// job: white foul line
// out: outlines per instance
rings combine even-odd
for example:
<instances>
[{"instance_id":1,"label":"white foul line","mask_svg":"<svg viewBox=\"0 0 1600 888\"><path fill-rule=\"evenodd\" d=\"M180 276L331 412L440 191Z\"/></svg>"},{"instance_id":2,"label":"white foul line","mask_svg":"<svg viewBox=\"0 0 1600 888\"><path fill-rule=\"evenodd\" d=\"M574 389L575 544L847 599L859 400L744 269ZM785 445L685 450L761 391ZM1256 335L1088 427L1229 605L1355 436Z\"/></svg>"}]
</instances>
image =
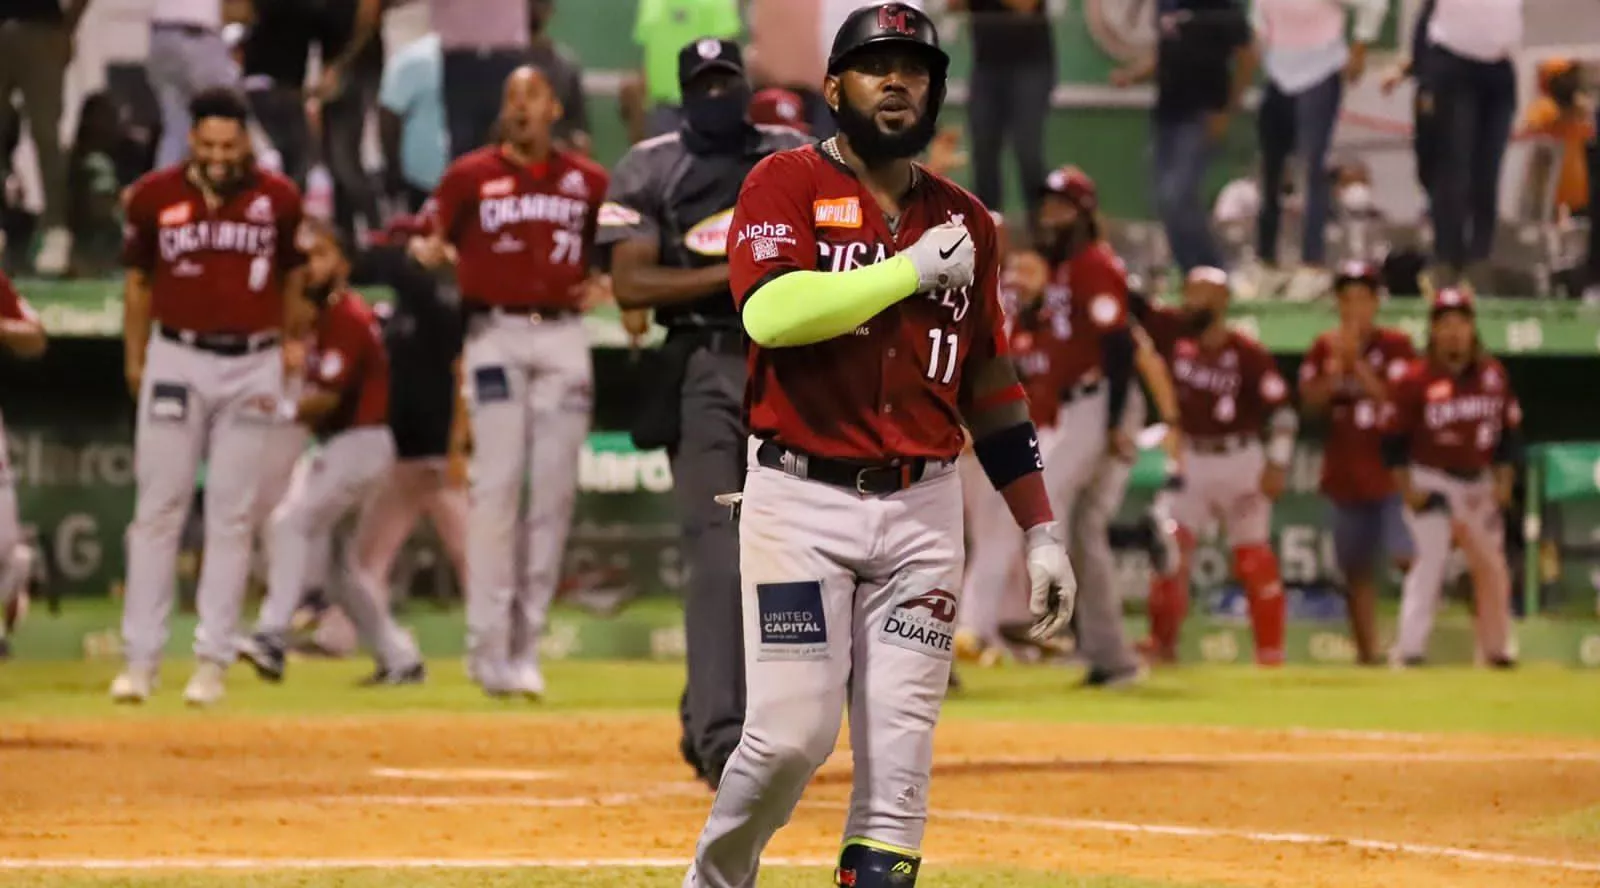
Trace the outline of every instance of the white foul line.
<instances>
[{"instance_id":1,"label":"white foul line","mask_svg":"<svg viewBox=\"0 0 1600 888\"><path fill-rule=\"evenodd\" d=\"M1531 856L1425 844L1298 833L1281 833L1169 825L1159 825L1084 819L1042 817L956 810L942 810L934 813L934 818L947 818L1004 825L1024 825L1076 830L1199 838L1234 838L1268 844L1321 845L1446 858L1467 861L1517 866L1549 868L1583 872L1600 872L1600 862Z\"/></svg>"},{"instance_id":2,"label":"white foul line","mask_svg":"<svg viewBox=\"0 0 1600 888\"><path fill-rule=\"evenodd\" d=\"M949 757L937 759L934 766L1018 766L1188 764L1359 763L1473 763L1484 764L1530 762L1600 762L1600 752L1500 753L1417 753L1373 752L1287 753L1261 752L1260 753L1172 754L1073 757L1069 756L1038 757L1020 756L976 757Z\"/></svg>"},{"instance_id":3,"label":"white foul line","mask_svg":"<svg viewBox=\"0 0 1600 888\"><path fill-rule=\"evenodd\" d=\"M378 767L371 770L372 776L383 778L423 781L480 781L484 782L507 781L535 781L556 779L563 775L562 771L483 768L404 768Z\"/></svg>"},{"instance_id":4,"label":"white foul line","mask_svg":"<svg viewBox=\"0 0 1600 888\"><path fill-rule=\"evenodd\" d=\"M154 857L125 859L17 858L0 858L0 871L80 870L89 871L258 870L438 869L445 870L517 869L580 870L615 868L647 868L684 869L692 862L686 858L544 859L538 858L284 858L205 858ZM835 864L832 858L776 858L762 861L764 867L823 867Z\"/></svg>"}]
</instances>

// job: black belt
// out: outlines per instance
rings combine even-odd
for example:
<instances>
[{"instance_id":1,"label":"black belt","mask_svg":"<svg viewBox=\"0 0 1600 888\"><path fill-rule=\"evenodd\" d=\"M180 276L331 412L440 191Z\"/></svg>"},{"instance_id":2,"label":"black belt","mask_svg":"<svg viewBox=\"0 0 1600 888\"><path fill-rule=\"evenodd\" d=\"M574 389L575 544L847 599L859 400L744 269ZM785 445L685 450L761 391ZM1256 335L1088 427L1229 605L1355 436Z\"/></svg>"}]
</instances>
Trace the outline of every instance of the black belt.
<instances>
[{"instance_id":1,"label":"black belt","mask_svg":"<svg viewBox=\"0 0 1600 888\"><path fill-rule=\"evenodd\" d=\"M158 332L162 338L194 348L224 356L241 356L277 346L282 339L276 330L249 334L237 333L205 333L159 325Z\"/></svg>"},{"instance_id":2,"label":"black belt","mask_svg":"<svg viewBox=\"0 0 1600 888\"><path fill-rule=\"evenodd\" d=\"M682 325L668 327L667 338L674 340L683 339L692 341L695 345L720 354L742 356L748 354L749 340L743 330L738 328L708 327L693 325Z\"/></svg>"},{"instance_id":3,"label":"black belt","mask_svg":"<svg viewBox=\"0 0 1600 888\"><path fill-rule=\"evenodd\" d=\"M537 306L501 306L482 303L468 303L465 307L466 314L471 318L481 315L522 317L535 322L562 320L578 317L581 313L578 309Z\"/></svg>"},{"instance_id":4,"label":"black belt","mask_svg":"<svg viewBox=\"0 0 1600 888\"><path fill-rule=\"evenodd\" d=\"M942 463L924 458L897 460L887 464L868 464L815 456L788 449L770 441L765 441L757 449L757 461L761 466L782 471L794 477L815 481L853 491L863 495L885 495L902 491L923 480L929 468Z\"/></svg>"},{"instance_id":5,"label":"black belt","mask_svg":"<svg viewBox=\"0 0 1600 888\"><path fill-rule=\"evenodd\" d=\"M1061 392L1060 399L1062 404L1072 403L1077 400L1095 395L1100 391L1102 382L1098 379L1086 384L1069 386Z\"/></svg>"},{"instance_id":6,"label":"black belt","mask_svg":"<svg viewBox=\"0 0 1600 888\"><path fill-rule=\"evenodd\" d=\"M156 21L151 23L151 29L158 30L173 31L191 37L198 37L217 33L215 29L205 26L193 23L166 21Z\"/></svg>"}]
</instances>

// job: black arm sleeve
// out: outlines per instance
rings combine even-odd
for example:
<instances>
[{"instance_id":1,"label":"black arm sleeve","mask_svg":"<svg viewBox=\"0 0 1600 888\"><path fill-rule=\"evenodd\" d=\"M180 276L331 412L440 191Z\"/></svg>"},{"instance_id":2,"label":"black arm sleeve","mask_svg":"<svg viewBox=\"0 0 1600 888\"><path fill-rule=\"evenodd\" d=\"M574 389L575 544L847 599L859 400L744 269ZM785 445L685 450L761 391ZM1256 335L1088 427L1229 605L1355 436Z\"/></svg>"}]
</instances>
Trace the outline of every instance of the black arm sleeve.
<instances>
[{"instance_id":1,"label":"black arm sleeve","mask_svg":"<svg viewBox=\"0 0 1600 888\"><path fill-rule=\"evenodd\" d=\"M1115 429L1120 426L1126 406L1133 369L1135 353L1135 345L1131 330L1125 327L1101 336L1102 367L1109 386L1108 397L1108 429Z\"/></svg>"},{"instance_id":2,"label":"black arm sleeve","mask_svg":"<svg viewBox=\"0 0 1600 888\"><path fill-rule=\"evenodd\" d=\"M1506 464L1513 465L1520 464L1524 455L1524 442L1521 428L1503 428L1494 453L1494 460L1496 464Z\"/></svg>"},{"instance_id":3,"label":"black arm sleeve","mask_svg":"<svg viewBox=\"0 0 1600 888\"><path fill-rule=\"evenodd\" d=\"M1386 468L1393 469L1405 466L1409 461L1409 440L1406 436L1392 434L1383 436L1381 444L1382 458Z\"/></svg>"}]
</instances>

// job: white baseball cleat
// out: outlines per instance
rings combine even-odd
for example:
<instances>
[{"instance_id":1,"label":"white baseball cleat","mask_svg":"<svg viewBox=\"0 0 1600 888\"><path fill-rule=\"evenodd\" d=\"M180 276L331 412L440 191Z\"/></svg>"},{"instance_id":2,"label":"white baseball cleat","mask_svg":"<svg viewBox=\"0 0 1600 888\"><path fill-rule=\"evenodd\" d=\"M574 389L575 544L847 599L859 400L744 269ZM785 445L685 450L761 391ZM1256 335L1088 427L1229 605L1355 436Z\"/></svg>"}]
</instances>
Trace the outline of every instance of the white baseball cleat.
<instances>
[{"instance_id":1,"label":"white baseball cleat","mask_svg":"<svg viewBox=\"0 0 1600 888\"><path fill-rule=\"evenodd\" d=\"M114 703L137 704L145 702L152 693L155 684L153 672L138 670L130 668L116 676L110 687L110 694Z\"/></svg>"},{"instance_id":2,"label":"white baseball cleat","mask_svg":"<svg viewBox=\"0 0 1600 888\"><path fill-rule=\"evenodd\" d=\"M184 699L187 704L198 707L209 706L221 701L225 694L224 674L226 669L218 663L202 660L198 665L184 691Z\"/></svg>"},{"instance_id":3,"label":"white baseball cleat","mask_svg":"<svg viewBox=\"0 0 1600 888\"><path fill-rule=\"evenodd\" d=\"M542 673L536 663L522 663L513 667L512 684L515 692L533 700L539 700L543 698L546 688Z\"/></svg>"}]
</instances>

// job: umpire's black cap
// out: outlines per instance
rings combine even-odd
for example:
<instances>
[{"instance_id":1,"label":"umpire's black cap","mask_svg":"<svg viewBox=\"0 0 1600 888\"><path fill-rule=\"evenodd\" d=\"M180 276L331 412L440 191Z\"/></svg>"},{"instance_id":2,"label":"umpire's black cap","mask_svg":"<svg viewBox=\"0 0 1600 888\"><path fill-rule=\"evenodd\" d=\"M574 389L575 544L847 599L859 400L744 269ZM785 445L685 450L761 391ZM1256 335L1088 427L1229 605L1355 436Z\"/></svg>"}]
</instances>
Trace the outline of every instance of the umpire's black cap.
<instances>
[{"instance_id":1,"label":"umpire's black cap","mask_svg":"<svg viewBox=\"0 0 1600 888\"><path fill-rule=\"evenodd\" d=\"M712 38L702 38L690 42L680 50L678 64L680 88L687 88L691 81L708 70L723 70L741 76L745 73L741 50L737 44L729 40Z\"/></svg>"}]
</instances>

